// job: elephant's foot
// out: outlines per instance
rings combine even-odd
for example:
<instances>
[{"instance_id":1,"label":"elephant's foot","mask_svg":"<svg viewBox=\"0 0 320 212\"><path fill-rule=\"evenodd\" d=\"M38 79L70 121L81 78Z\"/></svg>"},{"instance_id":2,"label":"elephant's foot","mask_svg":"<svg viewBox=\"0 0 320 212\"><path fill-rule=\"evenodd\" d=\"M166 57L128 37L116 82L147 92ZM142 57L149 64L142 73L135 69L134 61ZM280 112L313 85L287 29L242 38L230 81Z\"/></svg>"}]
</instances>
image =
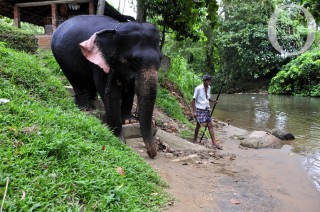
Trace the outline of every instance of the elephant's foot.
<instances>
[{"instance_id":1,"label":"elephant's foot","mask_svg":"<svg viewBox=\"0 0 320 212\"><path fill-rule=\"evenodd\" d=\"M85 94L76 94L75 97L75 102L81 110L86 111L90 111L95 109L95 107L93 103L93 100L89 99Z\"/></svg>"},{"instance_id":2,"label":"elephant's foot","mask_svg":"<svg viewBox=\"0 0 320 212\"><path fill-rule=\"evenodd\" d=\"M148 152L149 157L154 158L157 154L157 147L155 143L154 142L150 143L149 142L145 142L145 145L147 149L147 154Z\"/></svg>"},{"instance_id":3,"label":"elephant's foot","mask_svg":"<svg viewBox=\"0 0 320 212\"><path fill-rule=\"evenodd\" d=\"M122 142L126 144L126 141L125 136L124 138L122 131L118 136L117 134L118 140L119 138Z\"/></svg>"}]
</instances>

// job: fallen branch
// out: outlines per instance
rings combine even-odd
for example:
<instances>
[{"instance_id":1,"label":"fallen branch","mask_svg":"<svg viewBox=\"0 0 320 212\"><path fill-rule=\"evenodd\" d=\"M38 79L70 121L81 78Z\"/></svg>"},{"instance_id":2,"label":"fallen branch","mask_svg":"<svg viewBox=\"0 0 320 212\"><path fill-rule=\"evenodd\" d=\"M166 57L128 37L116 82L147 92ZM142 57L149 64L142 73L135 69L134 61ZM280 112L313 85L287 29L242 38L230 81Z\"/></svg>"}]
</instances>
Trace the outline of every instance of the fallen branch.
<instances>
[{"instance_id":1,"label":"fallen branch","mask_svg":"<svg viewBox=\"0 0 320 212\"><path fill-rule=\"evenodd\" d=\"M10 179L8 176L7 181L5 191L2 203L0 210L0 212L2 212L3 207L5 200L7 192Z\"/></svg>"}]
</instances>

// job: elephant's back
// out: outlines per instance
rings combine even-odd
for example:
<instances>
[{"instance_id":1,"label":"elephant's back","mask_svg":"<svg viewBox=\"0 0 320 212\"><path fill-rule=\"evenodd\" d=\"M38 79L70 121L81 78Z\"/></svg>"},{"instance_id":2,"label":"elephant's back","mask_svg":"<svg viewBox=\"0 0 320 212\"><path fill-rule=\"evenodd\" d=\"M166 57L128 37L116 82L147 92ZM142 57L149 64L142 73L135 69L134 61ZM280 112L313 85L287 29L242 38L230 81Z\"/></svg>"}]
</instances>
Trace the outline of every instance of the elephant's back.
<instances>
[{"instance_id":1,"label":"elephant's back","mask_svg":"<svg viewBox=\"0 0 320 212\"><path fill-rule=\"evenodd\" d=\"M85 40L89 39L94 33L104 29L108 28L112 29L116 27L119 22L111 18L106 16L90 15L82 15L80 16L76 16L67 20L60 25L54 32L52 36L52 40L51 45L53 50L59 46L64 46L77 45Z\"/></svg>"}]
</instances>

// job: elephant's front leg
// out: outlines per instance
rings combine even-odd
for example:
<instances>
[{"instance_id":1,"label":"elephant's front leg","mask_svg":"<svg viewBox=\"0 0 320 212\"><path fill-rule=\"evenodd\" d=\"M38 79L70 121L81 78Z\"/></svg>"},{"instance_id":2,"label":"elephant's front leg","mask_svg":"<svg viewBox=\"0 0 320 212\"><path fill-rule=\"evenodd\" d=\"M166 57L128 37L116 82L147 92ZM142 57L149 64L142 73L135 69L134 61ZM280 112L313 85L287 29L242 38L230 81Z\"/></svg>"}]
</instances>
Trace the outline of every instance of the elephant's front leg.
<instances>
[{"instance_id":1,"label":"elephant's front leg","mask_svg":"<svg viewBox=\"0 0 320 212\"><path fill-rule=\"evenodd\" d=\"M106 114L107 124L110 130L112 130L114 134L122 139L122 135L121 130L122 130L121 117L121 107L122 89L121 84L114 76L113 78L112 73L109 77L105 90L105 100L104 102Z\"/></svg>"},{"instance_id":2,"label":"elephant's front leg","mask_svg":"<svg viewBox=\"0 0 320 212\"><path fill-rule=\"evenodd\" d=\"M135 89L135 85L133 81L132 83L128 84L124 87L123 88L122 92L122 96L121 111L123 125L124 124L135 122L134 118L132 114L132 108L134 100Z\"/></svg>"}]
</instances>

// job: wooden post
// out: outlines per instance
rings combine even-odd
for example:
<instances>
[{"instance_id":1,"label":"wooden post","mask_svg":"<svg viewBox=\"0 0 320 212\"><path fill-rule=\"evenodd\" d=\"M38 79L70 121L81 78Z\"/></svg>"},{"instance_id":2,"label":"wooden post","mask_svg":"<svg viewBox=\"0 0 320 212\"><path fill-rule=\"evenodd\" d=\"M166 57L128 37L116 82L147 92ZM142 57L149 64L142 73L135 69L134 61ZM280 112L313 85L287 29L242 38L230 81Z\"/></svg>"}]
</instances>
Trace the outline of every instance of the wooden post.
<instances>
[{"instance_id":1,"label":"wooden post","mask_svg":"<svg viewBox=\"0 0 320 212\"><path fill-rule=\"evenodd\" d=\"M21 28L20 15L20 11L19 6L18 8L15 4L13 8L14 10L14 23L15 27Z\"/></svg>"},{"instance_id":2,"label":"wooden post","mask_svg":"<svg viewBox=\"0 0 320 212\"><path fill-rule=\"evenodd\" d=\"M94 0L90 0L89 3L89 13L90 15L94 15L95 14L94 5Z\"/></svg>"},{"instance_id":3,"label":"wooden post","mask_svg":"<svg viewBox=\"0 0 320 212\"><path fill-rule=\"evenodd\" d=\"M57 5L53 3L51 5L52 23L52 30L54 31L57 27Z\"/></svg>"}]
</instances>

